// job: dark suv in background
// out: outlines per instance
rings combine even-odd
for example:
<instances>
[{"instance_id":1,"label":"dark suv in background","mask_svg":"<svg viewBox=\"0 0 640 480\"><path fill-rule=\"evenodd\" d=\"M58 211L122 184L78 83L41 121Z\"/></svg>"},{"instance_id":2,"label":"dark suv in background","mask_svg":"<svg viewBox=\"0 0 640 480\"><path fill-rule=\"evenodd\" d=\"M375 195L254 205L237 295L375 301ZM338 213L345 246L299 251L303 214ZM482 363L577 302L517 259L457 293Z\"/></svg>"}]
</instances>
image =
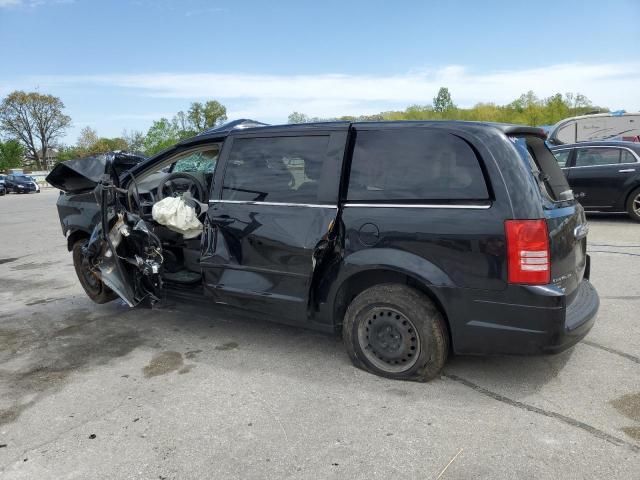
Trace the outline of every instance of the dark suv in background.
<instances>
[{"instance_id":1,"label":"dark suv in background","mask_svg":"<svg viewBox=\"0 0 640 480\"><path fill-rule=\"evenodd\" d=\"M58 200L59 215L81 284L93 300L102 304L119 296L131 305L161 301L167 296L191 302L196 300L236 307L273 320L342 334L347 351L356 366L390 378L427 381L440 373L450 351L462 354L530 354L562 351L579 341L592 327L600 300L589 281L585 217L546 143L543 130L517 126L461 122L328 123L257 127L255 122L236 122L193 137L129 169L120 156L62 163L47 177L50 183L66 192ZM186 236L157 222L153 207L168 196L181 196L194 206L202 223L200 234Z\"/></svg>"},{"instance_id":2,"label":"dark suv in background","mask_svg":"<svg viewBox=\"0 0 640 480\"><path fill-rule=\"evenodd\" d=\"M576 197L587 211L618 212L625 212L634 220L640 222L640 144L633 142L609 141L597 141L558 146L551 148L566 176L569 184L573 190Z\"/></svg>"}]
</instances>

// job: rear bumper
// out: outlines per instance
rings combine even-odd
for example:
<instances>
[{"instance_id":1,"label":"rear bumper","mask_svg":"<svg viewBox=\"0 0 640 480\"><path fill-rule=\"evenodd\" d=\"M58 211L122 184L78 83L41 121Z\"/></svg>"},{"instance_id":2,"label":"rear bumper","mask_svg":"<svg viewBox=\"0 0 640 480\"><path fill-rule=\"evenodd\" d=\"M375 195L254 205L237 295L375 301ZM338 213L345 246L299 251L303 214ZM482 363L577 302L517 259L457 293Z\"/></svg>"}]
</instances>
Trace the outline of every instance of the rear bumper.
<instances>
[{"instance_id":1,"label":"rear bumper","mask_svg":"<svg viewBox=\"0 0 640 480\"><path fill-rule=\"evenodd\" d=\"M461 354L502 354L525 355L551 353L558 353L571 347L584 338L594 324L599 307L599 298L597 292L586 278L579 284L568 305L568 298L561 290L549 287L518 287L524 289L517 295L519 302L503 302L481 297L459 299L454 303L449 316L454 352Z\"/></svg>"},{"instance_id":2,"label":"rear bumper","mask_svg":"<svg viewBox=\"0 0 640 480\"><path fill-rule=\"evenodd\" d=\"M592 327L595 321L599 307L599 297L596 290L589 281L583 280L578 288L577 294L570 305L566 308L565 315L564 330L558 341L543 347L543 351L550 353L557 353L566 350L577 343L585 337Z\"/></svg>"}]
</instances>

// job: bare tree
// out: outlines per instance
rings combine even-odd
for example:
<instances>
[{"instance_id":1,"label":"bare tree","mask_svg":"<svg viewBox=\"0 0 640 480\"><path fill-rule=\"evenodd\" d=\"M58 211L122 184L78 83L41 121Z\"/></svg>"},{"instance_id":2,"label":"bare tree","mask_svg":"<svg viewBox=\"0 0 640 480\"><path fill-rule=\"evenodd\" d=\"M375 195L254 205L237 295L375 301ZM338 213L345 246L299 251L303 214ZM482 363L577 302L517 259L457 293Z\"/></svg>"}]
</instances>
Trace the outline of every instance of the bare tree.
<instances>
[{"instance_id":1,"label":"bare tree","mask_svg":"<svg viewBox=\"0 0 640 480\"><path fill-rule=\"evenodd\" d=\"M0 106L0 130L20 140L28 152L34 159L38 169L46 167L47 155L49 149L71 124L71 118L63 113L64 105L60 99L52 95L45 95L35 92L14 91L4 98Z\"/></svg>"},{"instance_id":2,"label":"bare tree","mask_svg":"<svg viewBox=\"0 0 640 480\"><path fill-rule=\"evenodd\" d=\"M90 150L99 140L96 130L95 130L88 126L86 126L81 130L76 143L77 148L86 151Z\"/></svg>"},{"instance_id":3,"label":"bare tree","mask_svg":"<svg viewBox=\"0 0 640 480\"><path fill-rule=\"evenodd\" d=\"M127 150L131 152L141 152L144 147L145 134L143 132L135 130L128 130L124 129L121 136L127 144Z\"/></svg>"}]
</instances>

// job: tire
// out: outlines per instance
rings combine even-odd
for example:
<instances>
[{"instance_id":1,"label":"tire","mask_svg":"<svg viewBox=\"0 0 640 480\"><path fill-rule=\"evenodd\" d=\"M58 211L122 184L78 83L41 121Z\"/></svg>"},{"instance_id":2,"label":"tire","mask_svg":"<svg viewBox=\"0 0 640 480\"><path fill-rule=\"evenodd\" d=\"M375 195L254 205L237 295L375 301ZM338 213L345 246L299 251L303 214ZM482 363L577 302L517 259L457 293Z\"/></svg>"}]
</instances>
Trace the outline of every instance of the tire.
<instances>
[{"instance_id":1,"label":"tire","mask_svg":"<svg viewBox=\"0 0 640 480\"><path fill-rule=\"evenodd\" d=\"M367 289L355 297L348 307L343 322L343 339L347 351L354 365L371 373L393 379L425 382L439 376L448 356L449 344L447 326L441 313L425 295L404 285L396 284L382 284Z\"/></svg>"},{"instance_id":2,"label":"tire","mask_svg":"<svg viewBox=\"0 0 640 480\"><path fill-rule=\"evenodd\" d=\"M630 218L640 223L640 188L637 188L630 194L627 203L627 212Z\"/></svg>"},{"instance_id":3,"label":"tire","mask_svg":"<svg viewBox=\"0 0 640 480\"><path fill-rule=\"evenodd\" d=\"M75 242L72 249L74 267L79 280L83 288L90 299L96 303L101 304L107 303L119 297L110 289L94 274L90 271L86 260L82 252L82 248L89 242L86 237Z\"/></svg>"}]
</instances>

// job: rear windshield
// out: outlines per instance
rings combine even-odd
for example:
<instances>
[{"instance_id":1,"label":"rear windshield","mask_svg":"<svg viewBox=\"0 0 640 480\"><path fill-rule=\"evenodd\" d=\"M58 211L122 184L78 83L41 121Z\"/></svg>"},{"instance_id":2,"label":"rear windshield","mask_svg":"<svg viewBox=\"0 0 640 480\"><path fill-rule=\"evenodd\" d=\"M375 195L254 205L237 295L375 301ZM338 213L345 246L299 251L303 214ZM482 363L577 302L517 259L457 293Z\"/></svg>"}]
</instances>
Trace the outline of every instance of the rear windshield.
<instances>
[{"instance_id":1,"label":"rear windshield","mask_svg":"<svg viewBox=\"0 0 640 480\"><path fill-rule=\"evenodd\" d=\"M510 139L516 148L520 156L531 172L542 192L553 201L565 201L573 199L573 193L568 184L565 176L558 164L557 160L541 138L533 136L511 136Z\"/></svg>"}]
</instances>

